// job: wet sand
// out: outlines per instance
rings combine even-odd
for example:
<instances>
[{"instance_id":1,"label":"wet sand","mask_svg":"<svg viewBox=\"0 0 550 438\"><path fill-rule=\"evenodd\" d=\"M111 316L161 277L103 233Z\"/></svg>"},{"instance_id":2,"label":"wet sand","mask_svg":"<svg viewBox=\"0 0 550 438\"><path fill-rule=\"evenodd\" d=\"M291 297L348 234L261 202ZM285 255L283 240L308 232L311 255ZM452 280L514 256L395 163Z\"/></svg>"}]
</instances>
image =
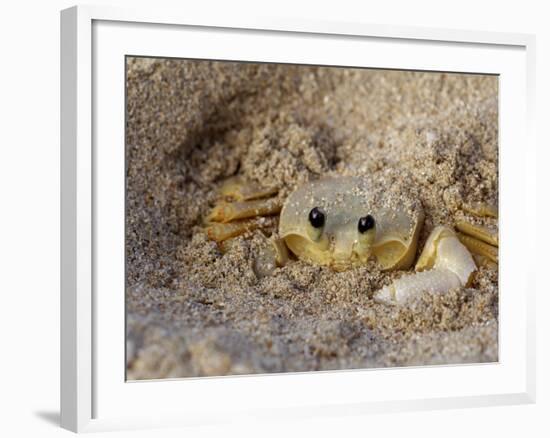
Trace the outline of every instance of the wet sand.
<instances>
[{"instance_id":1,"label":"wet sand","mask_svg":"<svg viewBox=\"0 0 550 438\"><path fill-rule=\"evenodd\" d=\"M459 219L496 226L496 219L479 219L461 210L464 203L498 202L498 79L490 76L307 67L176 60L129 59L127 73L127 202L126 223L127 283L127 379L140 379L483 362L498 361L498 273L492 268L479 268L470 286L441 294L424 293L403 308L374 303L373 293L404 272L380 272L374 263L342 273L296 260L261 279L254 272L254 261L264 241L259 229L233 240L225 252L204 236L201 223L216 201L216 191L225 179L236 174L255 184L278 188L281 201L301 183L329 175L366 175L389 186L397 177L422 204L426 215L418 251L435 225L452 225Z\"/></svg>"}]
</instances>

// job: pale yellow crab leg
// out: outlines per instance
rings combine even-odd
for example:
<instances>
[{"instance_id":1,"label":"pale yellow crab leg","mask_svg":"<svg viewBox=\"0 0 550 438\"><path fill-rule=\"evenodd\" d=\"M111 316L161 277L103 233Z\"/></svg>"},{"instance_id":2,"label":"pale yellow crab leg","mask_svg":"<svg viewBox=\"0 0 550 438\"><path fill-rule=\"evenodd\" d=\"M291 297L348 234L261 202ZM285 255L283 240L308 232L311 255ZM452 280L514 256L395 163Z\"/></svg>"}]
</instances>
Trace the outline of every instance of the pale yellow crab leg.
<instances>
[{"instance_id":1,"label":"pale yellow crab leg","mask_svg":"<svg viewBox=\"0 0 550 438\"><path fill-rule=\"evenodd\" d=\"M230 239L254 230L259 229L263 230L273 228L276 224L276 218L257 217L259 218L252 218L237 220L229 223L209 222L205 223L204 231L210 239L220 243L222 243Z\"/></svg>"},{"instance_id":2,"label":"pale yellow crab leg","mask_svg":"<svg viewBox=\"0 0 550 438\"><path fill-rule=\"evenodd\" d=\"M444 293L454 288L468 285L472 274L476 269L476 265L470 253L457 237L453 230L447 227L440 226L435 228L430 235L415 268L418 272L411 274L406 274L378 291L374 295L375 301L386 304L404 304L410 299L426 291L434 293Z\"/></svg>"},{"instance_id":3,"label":"pale yellow crab leg","mask_svg":"<svg viewBox=\"0 0 550 438\"><path fill-rule=\"evenodd\" d=\"M277 188L268 188L246 183L239 177L233 177L224 182L220 189L220 194L224 197L232 198L238 201L245 201L262 198L274 195L279 192Z\"/></svg>"},{"instance_id":4,"label":"pale yellow crab leg","mask_svg":"<svg viewBox=\"0 0 550 438\"><path fill-rule=\"evenodd\" d=\"M473 257L478 267L484 267L493 269L497 269L499 265L495 262L494 262L487 257L481 255L475 254L473 254Z\"/></svg>"},{"instance_id":5,"label":"pale yellow crab leg","mask_svg":"<svg viewBox=\"0 0 550 438\"><path fill-rule=\"evenodd\" d=\"M455 224L456 228L464 234L472 237L494 246L498 246L498 231L479 225L475 225L464 221L460 221Z\"/></svg>"},{"instance_id":6,"label":"pale yellow crab leg","mask_svg":"<svg viewBox=\"0 0 550 438\"><path fill-rule=\"evenodd\" d=\"M480 225L475 225L465 221L459 221L455 227L459 230L458 237L463 244L473 253L477 262L478 266L496 266L498 263L498 232L496 228L494 229ZM477 216L498 218L498 210L496 206L483 203L475 203L477 204L464 205L463 209L468 212Z\"/></svg>"},{"instance_id":7,"label":"pale yellow crab leg","mask_svg":"<svg viewBox=\"0 0 550 438\"><path fill-rule=\"evenodd\" d=\"M258 199L260 200L244 201L229 203L223 202L215 206L211 213L207 216L207 221L221 222L226 223L238 219L242 219L260 216L267 216L279 213L282 207L281 202L276 199Z\"/></svg>"},{"instance_id":8,"label":"pale yellow crab leg","mask_svg":"<svg viewBox=\"0 0 550 438\"><path fill-rule=\"evenodd\" d=\"M212 240L219 242L238 236L250 231L260 228L261 224L255 220L242 220L229 223L211 223L205 227L205 231L208 237Z\"/></svg>"},{"instance_id":9,"label":"pale yellow crab leg","mask_svg":"<svg viewBox=\"0 0 550 438\"><path fill-rule=\"evenodd\" d=\"M461 242L473 253L486 258L490 260L495 263L498 263L498 248L494 246L488 244L476 238L466 234L458 233L458 237Z\"/></svg>"},{"instance_id":10,"label":"pale yellow crab leg","mask_svg":"<svg viewBox=\"0 0 550 438\"><path fill-rule=\"evenodd\" d=\"M496 205L478 202L477 203L465 204L462 207L463 210L476 216L481 217L489 217L498 218L498 208Z\"/></svg>"}]
</instances>

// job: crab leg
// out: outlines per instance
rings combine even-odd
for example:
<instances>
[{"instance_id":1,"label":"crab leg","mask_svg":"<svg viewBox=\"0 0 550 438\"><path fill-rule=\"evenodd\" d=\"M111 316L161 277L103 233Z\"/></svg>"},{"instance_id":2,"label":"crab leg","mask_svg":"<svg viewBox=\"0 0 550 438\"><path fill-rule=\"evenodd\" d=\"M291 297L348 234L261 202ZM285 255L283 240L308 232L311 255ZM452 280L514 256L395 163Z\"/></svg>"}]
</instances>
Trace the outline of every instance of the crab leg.
<instances>
[{"instance_id":1,"label":"crab leg","mask_svg":"<svg viewBox=\"0 0 550 438\"><path fill-rule=\"evenodd\" d=\"M474 225L468 222L462 221L456 222L456 228L464 234L493 246L498 246L498 232L487 227L479 225Z\"/></svg>"},{"instance_id":2,"label":"crab leg","mask_svg":"<svg viewBox=\"0 0 550 438\"><path fill-rule=\"evenodd\" d=\"M205 229L207 236L212 240L219 242L241 235L248 231L251 231L259 227L256 221L250 220L243 221L239 221L231 223L210 223Z\"/></svg>"},{"instance_id":3,"label":"crab leg","mask_svg":"<svg viewBox=\"0 0 550 438\"><path fill-rule=\"evenodd\" d=\"M498 266L497 262L493 262L490 258L480 255L476 254L473 254L473 257L478 267L484 267L493 269L497 269L499 267Z\"/></svg>"},{"instance_id":4,"label":"crab leg","mask_svg":"<svg viewBox=\"0 0 550 438\"><path fill-rule=\"evenodd\" d=\"M242 219L260 216L267 216L279 213L282 207L280 202L276 199L258 199L260 200L244 201L229 203L223 202L214 207L214 208L207 218L208 221L212 221L226 223L238 219Z\"/></svg>"},{"instance_id":5,"label":"crab leg","mask_svg":"<svg viewBox=\"0 0 550 438\"><path fill-rule=\"evenodd\" d=\"M483 203L477 202L479 203L465 204L461 207L465 211L479 217L489 217L498 218L498 208L496 205Z\"/></svg>"},{"instance_id":6,"label":"crab leg","mask_svg":"<svg viewBox=\"0 0 550 438\"><path fill-rule=\"evenodd\" d=\"M211 222L207 224L204 230L209 238L219 243L234 237L236 237L250 231L267 228L274 224L274 220L268 220L265 218L257 218L253 219L246 219L234 221L235 222L225 223Z\"/></svg>"},{"instance_id":7,"label":"crab leg","mask_svg":"<svg viewBox=\"0 0 550 438\"><path fill-rule=\"evenodd\" d=\"M488 244L469 235L458 233L458 237L461 242L474 254L484 257L490 260L495 263L498 263L498 248L494 246Z\"/></svg>"},{"instance_id":8,"label":"crab leg","mask_svg":"<svg viewBox=\"0 0 550 438\"><path fill-rule=\"evenodd\" d=\"M220 189L220 194L224 197L232 198L238 201L246 201L270 196L274 195L278 192L278 188L267 188L256 185L247 184L243 182L241 178L235 177L227 180Z\"/></svg>"},{"instance_id":9,"label":"crab leg","mask_svg":"<svg viewBox=\"0 0 550 438\"><path fill-rule=\"evenodd\" d=\"M389 285L376 292L374 296L375 301L386 304L404 304L411 298L420 294L425 291L436 293L444 293L451 289L469 284L471 275L475 271L476 266L471 254L461 242L449 227L436 227L429 236L421 255L415 267L416 273L404 275Z\"/></svg>"},{"instance_id":10,"label":"crab leg","mask_svg":"<svg viewBox=\"0 0 550 438\"><path fill-rule=\"evenodd\" d=\"M460 221L455 225L459 231L458 236L459 240L473 253L479 266L487 265L488 266L495 266L498 262L498 231L481 225L475 225L464 221ZM463 206L464 210L477 216L498 218L498 209L494 206L481 203Z\"/></svg>"}]
</instances>

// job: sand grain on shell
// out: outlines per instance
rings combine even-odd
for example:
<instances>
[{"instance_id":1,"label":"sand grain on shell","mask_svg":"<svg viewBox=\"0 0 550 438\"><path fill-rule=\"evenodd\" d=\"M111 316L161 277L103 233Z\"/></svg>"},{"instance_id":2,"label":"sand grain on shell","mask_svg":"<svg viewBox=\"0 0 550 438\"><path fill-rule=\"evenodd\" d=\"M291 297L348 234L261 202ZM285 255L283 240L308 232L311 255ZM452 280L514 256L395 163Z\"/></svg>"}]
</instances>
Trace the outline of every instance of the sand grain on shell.
<instances>
[{"instance_id":1,"label":"sand grain on shell","mask_svg":"<svg viewBox=\"0 0 550 438\"><path fill-rule=\"evenodd\" d=\"M460 209L464 202L498 202L497 78L488 76L368 70L129 58L127 82L127 199L126 232L127 279L127 378L136 379L494 361L498 360L498 273L484 268L477 273L470 288L454 290L444 295L424 295L403 309L373 303L372 293L402 273L380 273L373 264L343 273L297 261L275 271L273 276L257 279L253 261L263 243L258 231L236 239L223 252L201 232L200 223L214 203L216 189L224 179L237 173L257 184L279 187L281 201L299 184L326 175L371 175L392 191L396 177L406 184L427 213L420 246L433 226L463 219L494 226L496 220L474 218Z\"/></svg>"}]
</instances>

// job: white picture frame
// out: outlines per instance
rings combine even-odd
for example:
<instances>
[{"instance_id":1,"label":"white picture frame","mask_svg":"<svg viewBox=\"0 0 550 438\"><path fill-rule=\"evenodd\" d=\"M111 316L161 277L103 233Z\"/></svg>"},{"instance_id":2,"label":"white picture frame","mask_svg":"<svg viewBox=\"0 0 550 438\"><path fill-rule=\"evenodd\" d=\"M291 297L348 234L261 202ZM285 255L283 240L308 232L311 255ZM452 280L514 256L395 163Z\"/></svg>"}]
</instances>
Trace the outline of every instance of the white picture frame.
<instances>
[{"instance_id":1,"label":"white picture frame","mask_svg":"<svg viewBox=\"0 0 550 438\"><path fill-rule=\"evenodd\" d=\"M535 401L535 273L520 255L534 252L536 230L535 203L534 76L535 38L531 35L388 26L359 23L315 22L296 18L280 19L249 17L231 18L194 15L192 11L130 10L105 7L77 6L61 12L61 426L77 432L215 423L249 418L302 417L529 403ZM500 100L500 166L501 250L500 351L498 364L377 370L364 370L132 383L124 383L123 284L117 296L124 263L123 238L124 142L123 128L124 112L121 66L125 55L134 55L308 63L427 70L483 72L501 75ZM371 59L350 61L346 46L361 43L372 55ZM181 43L192 34L205 37L204 44L194 44L193 51L184 53ZM222 38L233 40L242 52L224 56ZM97 154L98 145L109 144L113 155ZM288 390L300 386L302 391L289 399ZM300 51L301 44L311 53L306 61ZM523 224L522 239L512 232ZM110 109L104 105L104 94L109 96ZM369 391L351 391L364 385Z\"/></svg>"}]
</instances>

